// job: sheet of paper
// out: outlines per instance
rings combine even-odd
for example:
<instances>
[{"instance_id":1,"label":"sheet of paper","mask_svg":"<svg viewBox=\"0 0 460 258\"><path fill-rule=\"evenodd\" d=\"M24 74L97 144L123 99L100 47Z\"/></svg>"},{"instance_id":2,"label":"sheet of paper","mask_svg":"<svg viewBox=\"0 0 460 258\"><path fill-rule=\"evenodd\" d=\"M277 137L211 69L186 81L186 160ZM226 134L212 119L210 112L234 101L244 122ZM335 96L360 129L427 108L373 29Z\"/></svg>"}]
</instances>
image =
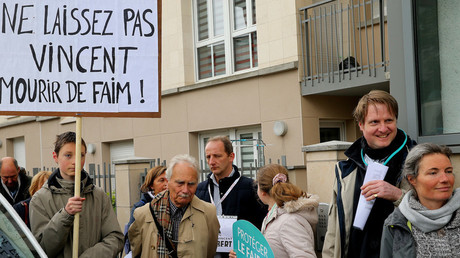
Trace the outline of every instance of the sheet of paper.
<instances>
[{"instance_id":1,"label":"sheet of paper","mask_svg":"<svg viewBox=\"0 0 460 258\"><path fill-rule=\"evenodd\" d=\"M227 253L234 248L233 247L233 223L237 221L237 217L235 216L229 216L219 215L218 217L217 215L220 225L220 229L218 237L218 241L217 252L223 252Z\"/></svg>"},{"instance_id":2,"label":"sheet of paper","mask_svg":"<svg viewBox=\"0 0 460 258\"><path fill-rule=\"evenodd\" d=\"M375 200L367 201L365 197L361 193L359 199L355 218L353 226L362 230L366 223L369 216L371 210L374 204ZM369 181L376 180L383 180L387 172L388 168L387 166L371 161L367 167L366 174L364 180L363 185Z\"/></svg>"}]
</instances>

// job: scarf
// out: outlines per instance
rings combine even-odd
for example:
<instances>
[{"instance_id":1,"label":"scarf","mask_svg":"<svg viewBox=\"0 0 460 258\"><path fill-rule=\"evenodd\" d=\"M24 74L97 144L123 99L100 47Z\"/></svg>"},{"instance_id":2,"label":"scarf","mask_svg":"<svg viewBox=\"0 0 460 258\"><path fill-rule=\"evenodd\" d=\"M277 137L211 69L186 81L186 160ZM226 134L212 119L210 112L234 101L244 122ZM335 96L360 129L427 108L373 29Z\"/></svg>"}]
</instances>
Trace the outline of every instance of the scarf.
<instances>
[{"instance_id":1,"label":"scarf","mask_svg":"<svg viewBox=\"0 0 460 258\"><path fill-rule=\"evenodd\" d=\"M267 226L277 217L277 213L278 207L276 203L272 206L272 207L268 212L266 216L263 221L261 229L261 233L264 235L266 231Z\"/></svg>"},{"instance_id":2,"label":"scarf","mask_svg":"<svg viewBox=\"0 0 460 258\"><path fill-rule=\"evenodd\" d=\"M164 192L157 194L150 204L155 214L158 221L164 229L164 233L172 240L172 224L170 218L169 195L169 190L164 191ZM163 236L159 235L157 244L158 248L157 249L158 257L165 257L163 258L169 257L168 253L169 253L165 243L165 240Z\"/></svg>"},{"instance_id":3,"label":"scarf","mask_svg":"<svg viewBox=\"0 0 460 258\"><path fill-rule=\"evenodd\" d=\"M412 224L425 233L441 229L443 227L450 222L454 212L460 208L460 188L456 188L451 197L447 202L447 203L440 208L435 210L429 210L419 203L413 193L413 190L408 191L404 197L399 207L401 212Z\"/></svg>"}]
</instances>

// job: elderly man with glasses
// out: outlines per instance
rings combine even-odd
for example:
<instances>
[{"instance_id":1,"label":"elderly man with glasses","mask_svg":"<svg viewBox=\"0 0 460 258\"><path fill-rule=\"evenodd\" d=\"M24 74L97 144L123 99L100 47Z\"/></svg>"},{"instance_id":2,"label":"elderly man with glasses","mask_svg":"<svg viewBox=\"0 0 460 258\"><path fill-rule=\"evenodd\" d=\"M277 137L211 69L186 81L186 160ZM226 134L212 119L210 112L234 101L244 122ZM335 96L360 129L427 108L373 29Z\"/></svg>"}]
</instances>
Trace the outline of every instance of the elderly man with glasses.
<instances>
[{"instance_id":1,"label":"elderly man with glasses","mask_svg":"<svg viewBox=\"0 0 460 258\"><path fill-rule=\"evenodd\" d=\"M177 155L171 160L166 173L168 180L168 189L156 195L149 204L135 210L133 224L129 227L128 235L131 243L132 255L134 257L213 257L216 251L219 226L215 207L211 204L200 200L195 194L198 182L198 166L194 158L188 155Z\"/></svg>"}]
</instances>

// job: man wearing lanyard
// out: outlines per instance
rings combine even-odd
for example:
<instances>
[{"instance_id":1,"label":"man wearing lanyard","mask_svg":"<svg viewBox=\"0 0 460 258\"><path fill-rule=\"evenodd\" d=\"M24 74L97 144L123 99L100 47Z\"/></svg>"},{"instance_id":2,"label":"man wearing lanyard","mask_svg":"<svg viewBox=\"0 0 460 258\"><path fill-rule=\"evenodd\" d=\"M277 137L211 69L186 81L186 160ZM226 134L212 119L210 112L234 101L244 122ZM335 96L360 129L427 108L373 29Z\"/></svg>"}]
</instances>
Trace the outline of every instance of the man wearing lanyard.
<instances>
[{"instance_id":1,"label":"man wearing lanyard","mask_svg":"<svg viewBox=\"0 0 460 258\"><path fill-rule=\"evenodd\" d=\"M404 187L401 188L401 170L408 152L416 143L402 130L397 128L398 106L397 102L388 92L373 90L361 98L353 114L363 134L360 138L353 143L345 152L348 159L337 163L335 170L336 179L334 183L333 194L329 212L328 227L321 257L379 257L381 235L384 221L399 203L405 192ZM373 206L362 230L353 226L358 205L359 195L364 195L367 201L375 200ZM389 167L383 180L373 180L363 184L369 163L377 163Z\"/></svg>"},{"instance_id":2,"label":"man wearing lanyard","mask_svg":"<svg viewBox=\"0 0 460 258\"><path fill-rule=\"evenodd\" d=\"M233 165L235 155L231 141L225 136L217 136L209 139L205 149L207 162L211 171L207 180L200 183L197 188L196 196L205 201L213 203L216 207L217 215L235 216L239 219L243 219L250 222L260 229L263 220L267 212L267 208L257 200L257 190L254 185L253 180L240 174L237 167ZM228 254L224 254L221 256L228 256Z\"/></svg>"}]
</instances>

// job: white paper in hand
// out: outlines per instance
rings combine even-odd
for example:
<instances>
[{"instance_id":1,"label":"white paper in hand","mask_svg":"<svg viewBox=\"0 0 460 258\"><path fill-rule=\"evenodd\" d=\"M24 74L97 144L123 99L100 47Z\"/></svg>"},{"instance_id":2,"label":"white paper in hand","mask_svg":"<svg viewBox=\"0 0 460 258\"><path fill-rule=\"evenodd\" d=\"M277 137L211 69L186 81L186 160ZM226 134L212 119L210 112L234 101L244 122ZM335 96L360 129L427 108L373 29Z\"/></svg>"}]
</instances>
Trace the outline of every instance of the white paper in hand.
<instances>
[{"instance_id":1,"label":"white paper in hand","mask_svg":"<svg viewBox=\"0 0 460 258\"><path fill-rule=\"evenodd\" d=\"M362 230L366 223L370 213L375 201L375 199L368 201L366 199L361 193L359 199L355 218L353 226ZM388 169L388 167L379 163L374 162L369 160L364 180L363 185L369 181L376 180L382 180L384 179Z\"/></svg>"}]
</instances>

